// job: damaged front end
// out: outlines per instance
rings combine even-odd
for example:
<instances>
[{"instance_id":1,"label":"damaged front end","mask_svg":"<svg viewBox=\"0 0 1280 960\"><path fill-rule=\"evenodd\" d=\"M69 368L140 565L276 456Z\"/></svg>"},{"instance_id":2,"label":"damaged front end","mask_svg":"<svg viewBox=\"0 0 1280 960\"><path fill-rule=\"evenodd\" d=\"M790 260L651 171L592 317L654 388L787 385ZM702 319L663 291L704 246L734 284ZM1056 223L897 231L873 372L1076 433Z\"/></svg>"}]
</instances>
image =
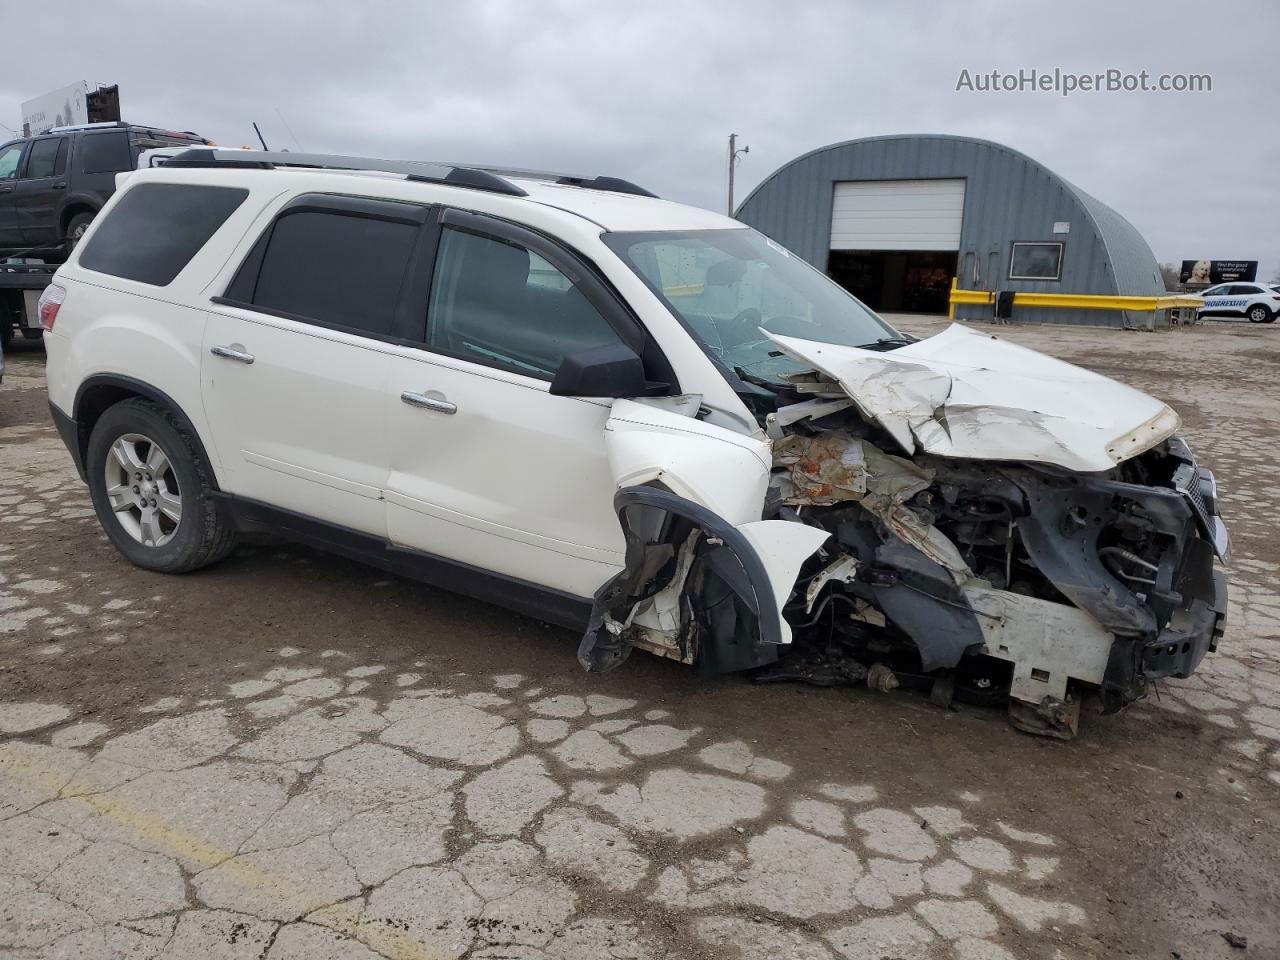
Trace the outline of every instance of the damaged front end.
<instances>
[{"instance_id":1,"label":"damaged front end","mask_svg":"<svg viewBox=\"0 0 1280 960\"><path fill-rule=\"evenodd\" d=\"M848 472L837 487L830 484L832 433L791 434L777 444L782 472L774 484L779 504L804 509L805 520L832 530L832 541L812 564L853 563L858 575L844 580L829 598L855 610L833 615L808 640L837 647L864 663L890 663L900 678L928 688L943 701L957 694L985 702L1008 696L1012 721L1021 729L1065 737L1075 733L1082 692L1096 689L1104 712L1113 712L1144 694L1153 679L1188 676L1221 637L1226 611L1225 579L1213 561L1229 552L1224 529L1217 516L1212 475L1195 464L1185 444L1175 437L1103 474L1080 474L1042 464L965 462L924 455L911 461L885 454L868 438L837 430ZM879 612L881 622L866 617L867 607Z\"/></svg>"},{"instance_id":2,"label":"damaged front end","mask_svg":"<svg viewBox=\"0 0 1280 960\"><path fill-rule=\"evenodd\" d=\"M1082 695L1095 692L1105 713L1141 697L1159 677L1187 677L1222 636L1226 609L1225 579L1215 561L1230 554L1211 472L1195 464L1170 409L1126 387L1037 355L1035 376L1066 398L1073 388L1101 391L1100 382L1143 398L1124 421L1108 422L1095 396L1093 420L1050 412L1053 396L1014 410L997 364L942 363L915 345L890 355L791 341L780 345L815 368L770 387L778 401L760 414L767 435L694 456L671 453L694 433L714 430L691 411L636 414L646 406L621 400L610 427L620 489L615 502L627 541L626 568L600 590L579 657L589 669L609 669L635 645L715 672L759 668L757 678L921 688L937 702L1008 703L1013 725L1030 732L1069 738L1077 728ZM650 442L660 468L637 468L638 437ZM976 345L952 336L952 358Z\"/></svg>"}]
</instances>

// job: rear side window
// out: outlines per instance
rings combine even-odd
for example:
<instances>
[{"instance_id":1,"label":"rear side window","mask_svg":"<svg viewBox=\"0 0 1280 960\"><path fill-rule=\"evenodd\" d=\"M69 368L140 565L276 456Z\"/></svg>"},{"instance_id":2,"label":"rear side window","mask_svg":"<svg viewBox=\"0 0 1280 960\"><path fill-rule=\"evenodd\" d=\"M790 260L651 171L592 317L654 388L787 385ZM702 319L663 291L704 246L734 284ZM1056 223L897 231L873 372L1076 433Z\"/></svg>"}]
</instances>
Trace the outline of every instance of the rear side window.
<instances>
[{"instance_id":1,"label":"rear side window","mask_svg":"<svg viewBox=\"0 0 1280 960\"><path fill-rule=\"evenodd\" d=\"M251 303L265 309L321 324L387 337L406 338L415 334L398 318L402 286L420 229L416 225L328 212L305 211L284 215L275 225L267 245ZM418 320L416 333L420 336L422 321Z\"/></svg>"},{"instance_id":2,"label":"rear side window","mask_svg":"<svg viewBox=\"0 0 1280 960\"><path fill-rule=\"evenodd\" d=\"M29 179L43 179L62 174L65 164L65 138L49 138L35 141L30 148L25 177Z\"/></svg>"},{"instance_id":3,"label":"rear side window","mask_svg":"<svg viewBox=\"0 0 1280 960\"><path fill-rule=\"evenodd\" d=\"M156 286L167 286L247 197L248 191L240 188L166 183L145 183L128 190L94 232L79 255L79 265L87 269Z\"/></svg>"},{"instance_id":4,"label":"rear side window","mask_svg":"<svg viewBox=\"0 0 1280 960\"><path fill-rule=\"evenodd\" d=\"M127 132L122 130L117 132L85 134L80 141L80 169L86 174L123 172L132 169L132 161Z\"/></svg>"}]
</instances>

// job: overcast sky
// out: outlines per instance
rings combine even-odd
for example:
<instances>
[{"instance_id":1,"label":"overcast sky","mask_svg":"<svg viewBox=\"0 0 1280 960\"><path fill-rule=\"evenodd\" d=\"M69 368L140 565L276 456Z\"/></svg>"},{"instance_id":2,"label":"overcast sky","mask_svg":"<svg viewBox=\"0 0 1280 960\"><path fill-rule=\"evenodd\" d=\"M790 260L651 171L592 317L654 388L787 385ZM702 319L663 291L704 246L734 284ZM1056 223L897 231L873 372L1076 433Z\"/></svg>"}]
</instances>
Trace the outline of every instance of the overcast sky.
<instances>
[{"instance_id":1,"label":"overcast sky","mask_svg":"<svg viewBox=\"0 0 1280 960\"><path fill-rule=\"evenodd\" d=\"M626 176L669 198L719 209L724 207L726 135L736 131L751 150L739 168L739 198L777 167L811 148L851 138L898 133L952 133L993 139L1023 151L1123 213L1144 233L1159 260L1257 258L1267 278L1280 269L1280 7L1274 0L1224 4L1063 0L1054 3L718 2L696 0L613 3L608 0L306 3L275 0L144 3L96 0L9 8L0 58L0 125L20 129L22 101L75 81L119 84L125 119L194 130L223 144L249 144L256 119L271 146L396 158L468 161ZM1081 74L1105 71L1211 74L1212 93L957 93L959 73L1056 68Z\"/></svg>"}]
</instances>

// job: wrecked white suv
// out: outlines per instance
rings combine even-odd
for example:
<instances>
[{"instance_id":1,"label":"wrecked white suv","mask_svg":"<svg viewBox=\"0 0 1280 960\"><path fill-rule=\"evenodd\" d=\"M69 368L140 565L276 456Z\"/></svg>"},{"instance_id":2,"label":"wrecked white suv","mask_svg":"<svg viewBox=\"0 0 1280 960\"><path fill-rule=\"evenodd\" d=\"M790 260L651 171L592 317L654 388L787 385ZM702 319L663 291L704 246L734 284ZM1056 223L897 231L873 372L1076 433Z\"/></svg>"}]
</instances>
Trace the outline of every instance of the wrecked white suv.
<instances>
[{"instance_id":1,"label":"wrecked white suv","mask_svg":"<svg viewBox=\"0 0 1280 960\"><path fill-rule=\"evenodd\" d=\"M737 221L660 200L626 181L302 155L195 150L128 176L42 299L51 410L111 540L134 564L184 573L227 555L240 532L262 527L584 631L578 659L594 672L617 668L636 647L714 672L755 670L757 677L928 688L936 700L1006 701L1019 728L1064 736L1074 732L1082 693L1095 690L1108 711L1139 697L1154 678L1188 675L1220 637L1226 605L1224 579L1214 563L1228 554L1211 473L1195 464L1170 407L1124 385L957 325L925 341L904 337L816 270Z\"/></svg>"}]
</instances>

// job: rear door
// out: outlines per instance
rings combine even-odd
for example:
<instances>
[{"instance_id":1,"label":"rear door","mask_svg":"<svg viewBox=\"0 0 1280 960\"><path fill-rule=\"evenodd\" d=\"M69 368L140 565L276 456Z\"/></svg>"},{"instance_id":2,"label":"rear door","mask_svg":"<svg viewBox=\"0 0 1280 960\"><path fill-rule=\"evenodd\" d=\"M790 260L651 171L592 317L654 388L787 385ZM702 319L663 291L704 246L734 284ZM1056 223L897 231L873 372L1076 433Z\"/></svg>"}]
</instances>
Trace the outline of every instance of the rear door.
<instances>
[{"instance_id":1,"label":"rear door","mask_svg":"<svg viewBox=\"0 0 1280 960\"><path fill-rule=\"evenodd\" d=\"M422 343L425 327L424 292L416 288L413 278L427 274L416 265L428 207L397 202L315 194L301 196L288 203L255 246L225 295L216 299L205 330L202 382L205 409L226 477L221 486L228 492L372 535L387 536L383 494L389 467L391 434L385 425L389 348L394 343Z\"/></svg>"},{"instance_id":2,"label":"rear door","mask_svg":"<svg viewBox=\"0 0 1280 960\"><path fill-rule=\"evenodd\" d=\"M23 238L14 203L14 190L26 146L28 141L18 141L0 149L0 245L11 249L23 246Z\"/></svg>"},{"instance_id":3,"label":"rear door","mask_svg":"<svg viewBox=\"0 0 1280 960\"><path fill-rule=\"evenodd\" d=\"M19 224L25 243L34 246L54 245L60 241L58 214L65 199L68 182L66 174L70 138L63 136L39 137L32 141L19 178L14 185L13 199Z\"/></svg>"}]
</instances>

